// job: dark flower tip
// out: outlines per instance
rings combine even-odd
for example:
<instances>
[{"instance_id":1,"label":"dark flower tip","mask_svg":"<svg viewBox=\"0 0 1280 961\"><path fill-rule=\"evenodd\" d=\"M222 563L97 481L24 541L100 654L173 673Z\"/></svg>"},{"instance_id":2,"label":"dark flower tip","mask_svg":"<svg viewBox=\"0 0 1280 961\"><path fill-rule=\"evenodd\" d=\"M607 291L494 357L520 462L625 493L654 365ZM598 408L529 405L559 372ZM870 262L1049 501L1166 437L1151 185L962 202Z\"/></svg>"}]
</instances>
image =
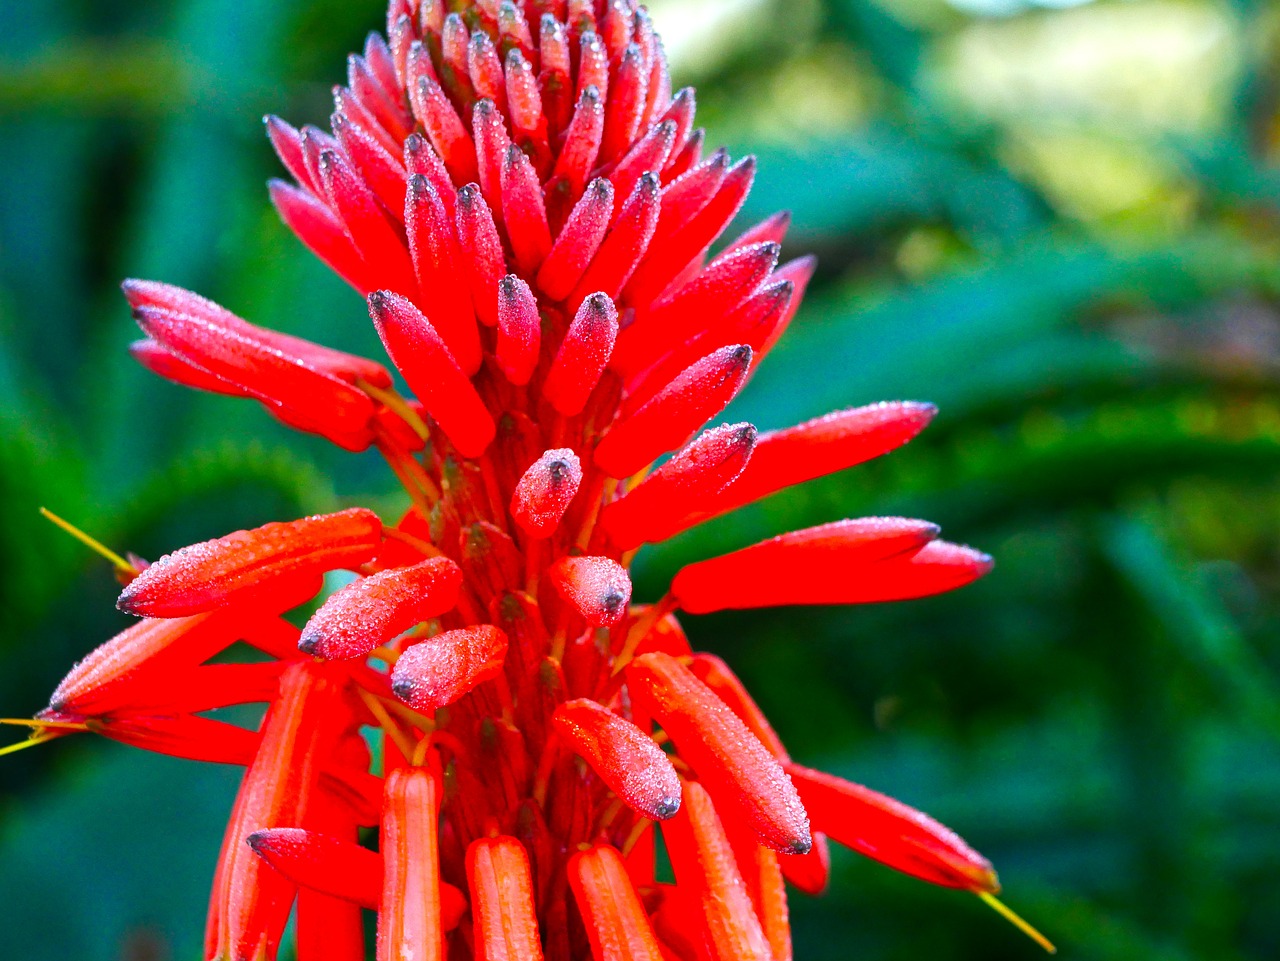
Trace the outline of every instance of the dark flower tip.
<instances>
[{"instance_id":1,"label":"dark flower tip","mask_svg":"<svg viewBox=\"0 0 1280 961\"><path fill-rule=\"evenodd\" d=\"M666 820L674 816L680 810L681 800L679 797L663 797L654 807L654 815L657 820Z\"/></svg>"},{"instance_id":2,"label":"dark flower tip","mask_svg":"<svg viewBox=\"0 0 1280 961\"><path fill-rule=\"evenodd\" d=\"M564 460L556 459L547 464L547 469L553 484L559 484L563 479L568 466Z\"/></svg>"},{"instance_id":3,"label":"dark flower tip","mask_svg":"<svg viewBox=\"0 0 1280 961\"><path fill-rule=\"evenodd\" d=\"M602 597L601 602L604 609L610 613L614 613L618 611L626 600L625 596L621 593L616 591L611 591Z\"/></svg>"},{"instance_id":4,"label":"dark flower tip","mask_svg":"<svg viewBox=\"0 0 1280 961\"><path fill-rule=\"evenodd\" d=\"M268 846L269 836L266 831L257 831L247 835L246 842L255 853L261 855Z\"/></svg>"},{"instance_id":5,"label":"dark flower tip","mask_svg":"<svg viewBox=\"0 0 1280 961\"><path fill-rule=\"evenodd\" d=\"M381 312L385 310L387 306L388 291L376 290L369 293L367 298L370 308L375 311Z\"/></svg>"},{"instance_id":6,"label":"dark flower tip","mask_svg":"<svg viewBox=\"0 0 1280 961\"><path fill-rule=\"evenodd\" d=\"M747 345L740 345L733 350L732 356L734 360L739 366L744 367L748 366L751 361L753 353L751 347Z\"/></svg>"},{"instance_id":7,"label":"dark flower tip","mask_svg":"<svg viewBox=\"0 0 1280 961\"><path fill-rule=\"evenodd\" d=\"M320 646L322 639L319 633L313 632L301 634L298 643L298 648L302 653L315 656L317 651Z\"/></svg>"},{"instance_id":8,"label":"dark flower tip","mask_svg":"<svg viewBox=\"0 0 1280 961\"><path fill-rule=\"evenodd\" d=\"M413 685L411 681L401 678L392 682L391 687L393 694L402 699L407 699L413 692Z\"/></svg>"},{"instance_id":9,"label":"dark flower tip","mask_svg":"<svg viewBox=\"0 0 1280 961\"><path fill-rule=\"evenodd\" d=\"M793 841L788 847L788 853L795 855L806 855L811 851L813 843L811 837L807 836Z\"/></svg>"}]
</instances>

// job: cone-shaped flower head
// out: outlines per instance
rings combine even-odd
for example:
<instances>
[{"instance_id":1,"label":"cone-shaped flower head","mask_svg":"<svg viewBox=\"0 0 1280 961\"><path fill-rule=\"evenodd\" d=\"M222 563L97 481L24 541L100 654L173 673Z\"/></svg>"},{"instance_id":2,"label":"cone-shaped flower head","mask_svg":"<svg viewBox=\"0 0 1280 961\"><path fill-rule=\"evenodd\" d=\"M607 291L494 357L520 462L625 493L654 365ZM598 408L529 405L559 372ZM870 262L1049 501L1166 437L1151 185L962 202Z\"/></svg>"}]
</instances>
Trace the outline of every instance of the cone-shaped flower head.
<instances>
[{"instance_id":1,"label":"cone-shaped flower head","mask_svg":"<svg viewBox=\"0 0 1280 961\"><path fill-rule=\"evenodd\" d=\"M991 866L945 828L880 794L794 765L767 720L725 662L692 652L674 615L777 605L862 603L914 598L963 586L991 567L985 554L939 540L937 526L905 517L842 520L725 551L679 570L666 596L633 600L630 566L636 550L783 489L883 454L914 437L935 413L926 403L858 407L768 432L718 419L788 327L815 267L811 258L780 262L788 217L774 215L710 253L750 192L756 162L705 149L692 90L672 91L665 54L647 12L633 0L390 0L385 36L371 35L335 91L330 130L267 118L267 134L289 177L270 184L271 199L289 229L358 293L387 357L366 360L258 326L195 294L155 282L127 281L124 291L145 337L131 349L138 362L178 384L260 403L279 421L354 451L377 450L402 488L406 507L394 522L363 508L265 525L175 550L150 566L121 559L121 610L147 618L90 654L58 687L32 741L85 729L154 750L246 766L213 885L206 959L270 960L295 903L299 956L362 959L361 908L377 910L377 958L650 961L675 957L790 958L784 876L811 893L826 886L826 836L926 880L991 896ZM257 732L198 715L212 707L267 701ZM242 640L266 653L265 663L206 663ZM676 884L657 884L654 823L660 821ZM360 829L378 829L377 854L358 844ZM382 742L375 767L361 728ZM314 598L309 616L281 617Z\"/></svg>"}]
</instances>

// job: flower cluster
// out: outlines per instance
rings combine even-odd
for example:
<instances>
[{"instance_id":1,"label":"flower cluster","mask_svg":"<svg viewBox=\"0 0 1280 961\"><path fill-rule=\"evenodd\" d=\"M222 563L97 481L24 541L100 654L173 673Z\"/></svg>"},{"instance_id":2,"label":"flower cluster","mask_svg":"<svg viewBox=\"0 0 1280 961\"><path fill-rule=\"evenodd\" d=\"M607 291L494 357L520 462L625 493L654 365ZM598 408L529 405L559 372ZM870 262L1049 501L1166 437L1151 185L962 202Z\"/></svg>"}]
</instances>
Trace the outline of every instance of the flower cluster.
<instances>
[{"instance_id":1,"label":"flower cluster","mask_svg":"<svg viewBox=\"0 0 1280 961\"><path fill-rule=\"evenodd\" d=\"M880 456L917 435L935 413L927 403L887 403L842 411L767 434L744 422L702 429L731 401L788 326L814 267L809 257L778 265L787 216L773 216L711 253L750 189L755 162L704 149L692 89L672 93L665 57L647 13L632 0L391 0L385 38L372 34L336 92L331 132L267 118L267 134L293 180L271 183L273 204L301 241L364 296L375 327L412 400L384 365L261 328L190 292L156 282L128 281L123 288L145 337L131 351L145 367L179 384L259 401L276 419L356 452L376 447L401 481L411 506L392 524L361 507L237 532L146 562L119 558L121 609L142 619L77 664L33 723L36 741L82 729L158 752L245 767L212 887L205 958L228 961L272 959L294 909L298 958L363 959L362 909L376 910L378 959L788 960L791 956L785 881L813 895L828 883L827 838L931 883L991 896L998 884L989 863L936 821L872 790L796 764L725 662L691 649L674 615L778 605L863 603L917 598L969 584L991 567L985 554L939 540L936 525L897 517L840 520L685 566L659 601L634 604L628 566L637 550L782 489ZM205 715L213 709L258 701L270 705L256 732ZM283 615L316 598L329 571L357 575L323 601L299 631ZM270 656L253 663L207 662L240 641ZM657 880L655 821L674 870L674 883Z\"/></svg>"}]
</instances>

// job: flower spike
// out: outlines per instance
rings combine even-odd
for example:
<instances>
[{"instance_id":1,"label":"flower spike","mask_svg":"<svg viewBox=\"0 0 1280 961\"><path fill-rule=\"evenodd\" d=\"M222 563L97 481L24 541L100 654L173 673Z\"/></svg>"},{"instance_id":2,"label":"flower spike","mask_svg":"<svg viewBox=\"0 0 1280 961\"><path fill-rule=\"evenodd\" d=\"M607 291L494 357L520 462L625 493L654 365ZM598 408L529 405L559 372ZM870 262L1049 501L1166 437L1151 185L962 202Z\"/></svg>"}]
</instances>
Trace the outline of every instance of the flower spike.
<instances>
[{"instance_id":1,"label":"flower spike","mask_svg":"<svg viewBox=\"0 0 1280 961\"><path fill-rule=\"evenodd\" d=\"M865 603L925 596L969 584L992 566L984 553L938 540L934 524L896 517L835 521L687 564L658 598L632 598L635 551L781 490L880 456L914 437L934 416L931 404L904 402L859 407L763 434L749 423L712 424L791 324L816 267L812 256L780 261L790 217L780 213L726 236L751 187L756 163L707 146L692 90L673 91L663 46L639 0L387 0L386 36L368 35L334 89L330 131L267 117L266 134L290 180L269 183L270 200L298 239L363 296L389 365L255 325L191 291L152 281L126 280L123 291L145 335L129 351L145 368L179 385L259 402L278 422L356 452L377 448L407 499L394 527L361 508L239 531L147 562L104 551L124 587L119 607L144 618L88 654L57 687L46 710L20 724L32 734L1 754L84 730L152 751L246 767L214 879L204 961L273 961L287 917L295 917L290 956L356 961L364 955L362 910L377 910L378 961L692 961L791 960L785 881L817 894L829 880L826 833L893 865L994 901L991 867L938 825L867 790L793 765L771 724L723 660L694 652L676 615L790 604ZM266 702L260 731L201 716L213 708ZM677 880L659 881L659 829ZM302 631L284 616L320 595ZM359 829L378 829L376 853L358 843ZM266 656L240 663L242 643Z\"/></svg>"}]
</instances>

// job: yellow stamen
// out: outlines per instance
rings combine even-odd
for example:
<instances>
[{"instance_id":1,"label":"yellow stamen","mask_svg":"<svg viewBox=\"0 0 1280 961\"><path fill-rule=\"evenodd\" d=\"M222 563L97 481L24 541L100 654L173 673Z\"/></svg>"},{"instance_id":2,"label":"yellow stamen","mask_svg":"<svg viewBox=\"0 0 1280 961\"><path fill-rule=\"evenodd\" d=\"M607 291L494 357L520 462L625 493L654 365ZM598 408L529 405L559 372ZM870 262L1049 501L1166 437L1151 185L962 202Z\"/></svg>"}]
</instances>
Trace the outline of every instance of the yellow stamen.
<instances>
[{"instance_id":1,"label":"yellow stamen","mask_svg":"<svg viewBox=\"0 0 1280 961\"><path fill-rule=\"evenodd\" d=\"M379 723L386 735L390 737L405 758L413 758L416 745L405 733L389 714L385 707L377 697L362 689L356 689L359 695Z\"/></svg>"},{"instance_id":2,"label":"yellow stamen","mask_svg":"<svg viewBox=\"0 0 1280 961\"><path fill-rule=\"evenodd\" d=\"M639 818L632 830L619 849L619 851L624 858L628 856L647 830L651 828L655 822L647 818Z\"/></svg>"},{"instance_id":3,"label":"yellow stamen","mask_svg":"<svg viewBox=\"0 0 1280 961\"><path fill-rule=\"evenodd\" d=\"M383 537L399 541L413 548L426 556L431 557L443 556L442 552L431 543L394 527L383 527Z\"/></svg>"},{"instance_id":4,"label":"yellow stamen","mask_svg":"<svg viewBox=\"0 0 1280 961\"><path fill-rule=\"evenodd\" d=\"M1042 947L1047 953L1056 954L1056 948L1046 937L992 894L985 891L976 891L978 897L990 906L994 910Z\"/></svg>"},{"instance_id":5,"label":"yellow stamen","mask_svg":"<svg viewBox=\"0 0 1280 961\"><path fill-rule=\"evenodd\" d=\"M429 440L430 432L425 422L400 394L392 389L385 389L379 388L358 377L355 385L371 397L380 402L406 422L424 442Z\"/></svg>"},{"instance_id":6,"label":"yellow stamen","mask_svg":"<svg viewBox=\"0 0 1280 961\"><path fill-rule=\"evenodd\" d=\"M44 742L51 739L47 735L37 734L23 741L0 747L0 756L11 754Z\"/></svg>"},{"instance_id":7,"label":"yellow stamen","mask_svg":"<svg viewBox=\"0 0 1280 961\"><path fill-rule=\"evenodd\" d=\"M81 722L59 721L49 721L33 718L0 718L0 724L6 725L27 727L34 730L51 729L61 729L78 731L85 730L85 724Z\"/></svg>"},{"instance_id":8,"label":"yellow stamen","mask_svg":"<svg viewBox=\"0 0 1280 961\"><path fill-rule=\"evenodd\" d=\"M38 509L41 515L103 557L122 573L135 576L140 572L134 565L79 528L50 511L43 506Z\"/></svg>"},{"instance_id":9,"label":"yellow stamen","mask_svg":"<svg viewBox=\"0 0 1280 961\"><path fill-rule=\"evenodd\" d=\"M614 660L612 676L616 676L623 671L630 661L639 645L660 620L675 610L677 605L676 599L669 593L656 602L650 605L629 629L622 648Z\"/></svg>"}]
</instances>

